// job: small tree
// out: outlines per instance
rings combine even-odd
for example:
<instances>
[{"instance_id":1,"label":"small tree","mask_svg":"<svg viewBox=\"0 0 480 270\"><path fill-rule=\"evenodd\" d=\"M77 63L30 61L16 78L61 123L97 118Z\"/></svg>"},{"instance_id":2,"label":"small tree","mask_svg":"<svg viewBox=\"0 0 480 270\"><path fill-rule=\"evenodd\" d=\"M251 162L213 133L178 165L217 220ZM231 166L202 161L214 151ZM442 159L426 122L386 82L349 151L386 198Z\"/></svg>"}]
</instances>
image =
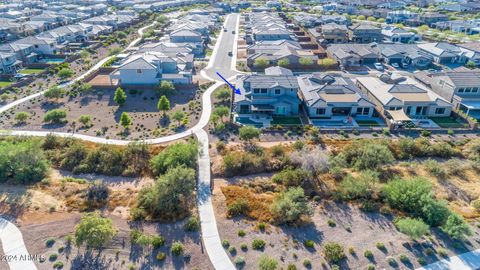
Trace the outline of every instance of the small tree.
<instances>
[{"instance_id":1,"label":"small tree","mask_svg":"<svg viewBox=\"0 0 480 270\"><path fill-rule=\"evenodd\" d=\"M111 241L116 234L117 230L112 224L111 219L101 217L98 212L93 213L89 213L85 215L81 218L80 223L76 226L75 233L75 241L77 246L81 246L82 244L86 243L88 247L99 248Z\"/></svg>"},{"instance_id":2,"label":"small tree","mask_svg":"<svg viewBox=\"0 0 480 270\"><path fill-rule=\"evenodd\" d=\"M163 115L165 116L167 111L170 110L170 102L166 96L164 94L159 100L157 104L157 107L159 111L163 111Z\"/></svg>"},{"instance_id":3,"label":"small tree","mask_svg":"<svg viewBox=\"0 0 480 270\"><path fill-rule=\"evenodd\" d=\"M65 110L61 109L55 109L48 111L44 116L44 117L43 121L46 122L56 123L60 123L66 118L67 114Z\"/></svg>"},{"instance_id":4,"label":"small tree","mask_svg":"<svg viewBox=\"0 0 480 270\"><path fill-rule=\"evenodd\" d=\"M308 58L303 57L299 59L299 64L302 65L306 66L311 65L313 64L313 60L309 58Z\"/></svg>"},{"instance_id":5,"label":"small tree","mask_svg":"<svg viewBox=\"0 0 480 270\"><path fill-rule=\"evenodd\" d=\"M415 219L406 217L408 218L402 218L395 221L395 225L399 231L407 235L412 239L417 239L428 233L429 229L429 226L419 219Z\"/></svg>"},{"instance_id":6,"label":"small tree","mask_svg":"<svg viewBox=\"0 0 480 270\"><path fill-rule=\"evenodd\" d=\"M18 124L25 123L27 119L31 116L29 113L25 112L18 112L15 116L15 120L16 120Z\"/></svg>"},{"instance_id":7,"label":"small tree","mask_svg":"<svg viewBox=\"0 0 480 270\"><path fill-rule=\"evenodd\" d=\"M286 67L290 65L290 61L286 58L285 58L283 59L282 59L278 61L278 65L282 67Z\"/></svg>"},{"instance_id":8,"label":"small tree","mask_svg":"<svg viewBox=\"0 0 480 270\"><path fill-rule=\"evenodd\" d=\"M86 124L90 123L91 119L91 116L89 115L81 115L78 120L78 121L84 125L88 125Z\"/></svg>"},{"instance_id":9,"label":"small tree","mask_svg":"<svg viewBox=\"0 0 480 270\"><path fill-rule=\"evenodd\" d=\"M278 264L277 260L273 258L266 255L262 255L259 260L258 265L258 269L261 270L273 270L277 269Z\"/></svg>"},{"instance_id":10,"label":"small tree","mask_svg":"<svg viewBox=\"0 0 480 270\"><path fill-rule=\"evenodd\" d=\"M261 58L259 58L254 61L254 66L258 68L265 68L269 65L269 61L267 59Z\"/></svg>"},{"instance_id":11,"label":"small tree","mask_svg":"<svg viewBox=\"0 0 480 270\"><path fill-rule=\"evenodd\" d=\"M326 259L331 262L336 263L340 262L342 260L346 257L343 246L338 243L334 242L329 242L324 245L323 251Z\"/></svg>"},{"instance_id":12,"label":"small tree","mask_svg":"<svg viewBox=\"0 0 480 270\"><path fill-rule=\"evenodd\" d=\"M230 109L228 107L224 106L220 106L216 107L213 113L214 114L218 115L222 121L223 122L224 122L224 118L228 116L230 112Z\"/></svg>"},{"instance_id":13,"label":"small tree","mask_svg":"<svg viewBox=\"0 0 480 270\"><path fill-rule=\"evenodd\" d=\"M259 138L260 134L260 130L252 126L244 126L239 129L239 135L240 139L245 141L248 142L256 138Z\"/></svg>"},{"instance_id":14,"label":"small tree","mask_svg":"<svg viewBox=\"0 0 480 270\"><path fill-rule=\"evenodd\" d=\"M58 99L64 96L65 92L65 90L64 89L57 86L54 86L45 91L44 96L48 99L55 99L57 102L58 100Z\"/></svg>"},{"instance_id":15,"label":"small tree","mask_svg":"<svg viewBox=\"0 0 480 270\"><path fill-rule=\"evenodd\" d=\"M280 193L275 199L270 209L272 213L273 217L276 222L280 224L287 223L295 223L301 220L302 218L307 217L312 214L312 212L307 200L301 187L291 188L284 192Z\"/></svg>"},{"instance_id":16,"label":"small tree","mask_svg":"<svg viewBox=\"0 0 480 270\"><path fill-rule=\"evenodd\" d=\"M185 113L181 111L177 111L173 113L172 118L173 119L178 122L178 126L182 125L181 124L181 122L184 118L185 117Z\"/></svg>"},{"instance_id":17,"label":"small tree","mask_svg":"<svg viewBox=\"0 0 480 270\"><path fill-rule=\"evenodd\" d=\"M475 69L476 67L476 66L475 62L474 62L470 60L466 63L466 67L470 69Z\"/></svg>"},{"instance_id":18,"label":"small tree","mask_svg":"<svg viewBox=\"0 0 480 270\"><path fill-rule=\"evenodd\" d=\"M168 81L162 80L159 85L158 88L158 94L160 95L164 95L168 96L174 94L175 92L175 88L172 82L170 81Z\"/></svg>"},{"instance_id":19,"label":"small tree","mask_svg":"<svg viewBox=\"0 0 480 270\"><path fill-rule=\"evenodd\" d=\"M231 92L233 92L229 89L231 88L223 87L216 91L215 90L215 94L214 94L216 98L222 100L220 101L225 101L229 99L231 96Z\"/></svg>"},{"instance_id":20,"label":"small tree","mask_svg":"<svg viewBox=\"0 0 480 270\"><path fill-rule=\"evenodd\" d=\"M330 58L325 58L320 60L319 59L319 63L321 67L325 68L329 68L335 65L336 63L336 61L334 59Z\"/></svg>"},{"instance_id":21,"label":"small tree","mask_svg":"<svg viewBox=\"0 0 480 270\"><path fill-rule=\"evenodd\" d=\"M63 68L58 71L58 76L62 79L66 79L72 76L75 73L69 68Z\"/></svg>"},{"instance_id":22,"label":"small tree","mask_svg":"<svg viewBox=\"0 0 480 270\"><path fill-rule=\"evenodd\" d=\"M114 95L114 101L120 106L122 106L126 101L126 99L127 97L125 92L122 88L118 87L115 92Z\"/></svg>"},{"instance_id":23,"label":"small tree","mask_svg":"<svg viewBox=\"0 0 480 270\"><path fill-rule=\"evenodd\" d=\"M121 115L120 120L120 124L126 129L128 129L132 123L132 120L129 115L125 112L124 111Z\"/></svg>"},{"instance_id":24,"label":"small tree","mask_svg":"<svg viewBox=\"0 0 480 270\"><path fill-rule=\"evenodd\" d=\"M441 228L444 232L448 234L451 238L459 240L463 240L467 236L468 236L472 234L471 230L468 224L465 222L463 218L456 214L452 213L451 213L447 219L445 223Z\"/></svg>"}]
</instances>

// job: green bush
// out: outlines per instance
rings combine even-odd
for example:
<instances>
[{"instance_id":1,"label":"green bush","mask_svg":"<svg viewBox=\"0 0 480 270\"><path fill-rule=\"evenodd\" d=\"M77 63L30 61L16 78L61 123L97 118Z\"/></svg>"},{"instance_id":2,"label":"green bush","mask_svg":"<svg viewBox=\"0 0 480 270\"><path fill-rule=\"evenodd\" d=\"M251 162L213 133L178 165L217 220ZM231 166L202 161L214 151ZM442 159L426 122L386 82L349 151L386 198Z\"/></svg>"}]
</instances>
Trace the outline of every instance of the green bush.
<instances>
[{"instance_id":1,"label":"green bush","mask_svg":"<svg viewBox=\"0 0 480 270\"><path fill-rule=\"evenodd\" d=\"M245 244L241 244L240 247L242 251L247 251L248 249L248 245L244 243Z\"/></svg>"},{"instance_id":2,"label":"green bush","mask_svg":"<svg viewBox=\"0 0 480 270\"><path fill-rule=\"evenodd\" d=\"M245 264L245 258L243 256L240 256L236 257L234 261L235 265L237 265L239 267L243 267Z\"/></svg>"},{"instance_id":3,"label":"green bush","mask_svg":"<svg viewBox=\"0 0 480 270\"><path fill-rule=\"evenodd\" d=\"M448 234L451 238L459 240L463 240L468 236L472 234L472 232L469 226L464 220L461 216L457 215L458 214L451 213L448 217L445 223L441 228L444 232Z\"/></svg>"},{"instance_id":4,"label":"green bush","mask_svg":"<svg viewBox=\"0 0 480 270\"><path fill-rule=\"evenodd\" d=\"M373 259L374 256L372 251L370 250L365 250L364 252L364 256L369 259Z\"/></svg>"},{"instance_id":5,"label":"green bush","mask_svg":"<svg viewBox=\"0 0 480 270\"><path fill-rule=\"evenodd\" d=\"M308 172L302 169L300 169L286 168L280 172L273 175L272 180L274 182L278 184L281 184L288 187L294 187L301 186L310 176Z\"/></svg>"},{"instance_id":6,"label":"green bush","mask_svg":"<svg viewBox=\"0 0 480 270\"><path fill-rule=\"evenodd\" d=\"M60 109L54 109L47 111L47 112L44 116L43 121L57 124L62 123L65 119L67 115L66 110Z\"/></svg>"},{"instance_id":7,"label":"green bush","mask_svg":"<svg viewBox=\"0 0 480 270\"><path fill-rule=\"evenodd\" d=\"M165 244L165 238L161 236L152 236L151 241L152 245L154 248L158 248L164 246Z\"/></svg>"},{"instance_id":8,"label":"green bush","mask_svg":"<svg viewBox=\"0 0 480 270\"><path fill-rule=\"evenodd\" d=\"M269 170L268 162L265 156L247 152L228 152L223 158L223 169L227 177L242 175L246 175L260 173L265 172Z\"/></svg>"},{"instance_id":9,"label":"green bush","mask_svg":"<svg viewBox=\"0 0 480 270\"><path fill-rule=\"evenodd\" d=\"M380 242L377 242L376 245L377 249L384 251L386 251L386 248L384 244Z\"/></svg>"},{"instance_id":10,"label":"green bush","mask_svg":"<svg viewBox=\"0 0 480 270\"><path fill-rule=\"evenodd\" d=\"M183 165L189 168L196 168L196 162L198 153L197 146L196 142L191 142L187 143L177 143L170 145L165 149L157 155L153 157L150 163L154 175L159 175L164 173L170 168L176 167L182 165Z\"/></svg>"},{"instance_id":11,"label":"green bush","mask_svg":"<svg viewBox=\"0 0 480 270\"><path fill-rule=\"evenodd\" d=\"M222 246L226 249L230 246L230 242L229 241L225 239L225 240L222 241Z\"/></svg>"},{"instance_id":12,"label":"green bush","mask_svg":"<svg viewBox=\"0 0 480 270\"><path fill-rule=\"evenodd\" d=\"M234 246L230 246L228 249L228 252L233 255L236 254L237 251L235 247Z\"/></svg>"},{"instance_id":13,"label":"green bush","mask_svg":"<svg viewBox=\"0 0 480 270\"><path fill-rule=\"evenodd\" d=\"M52 262L57 260L58 256L58 254L54 253L52 254L50 254L49 257L49 261L53 261Z\"/></svg>"},{"instance_id":14,"label":"green bush","mask_svg":"<svg viewBox=\"0 0 480 270\"><path fill-rule=\"evenodd\" d=\"M395 160L392 153L386 145L373 142L374 141L355 141L347 146L336 156L332 159L332 163L343 167L348 166L352 166L359 170L374 170L379 168L380 166L390 164Z\"/></svg>"},{"instance_id":15,"label":"green bush","mask_svg":"<svg viewBox=\"0 0 480 270\"><path fill-rule=\"evenodd\" d=\"M227 208L227 212L229 217L233 217L241 215L246 215L246 214L248 211L249 210L248 203L245 199L239 198L237 198L237 199L230 204L229 204Z\"/></svg>"},{"instance_id":16,"label":"green bush","mask_svg":"<svg viewBox=\"0 0 480 270\"><path fill-rule=\"evenodd\" d=\"M184 230L187 231L191 232L198 231L200 228L200 221L198 217L190 217L187 222L186 222L184 226Z\"/></svg>"},{"instance_id":17,"label":"green bush","mask_svg":"<svg viewBox=\"0 0 480 270\"><path fill-rule=\"evenodd\" d=\"M178 242L174 242L171 247L171 252L174 256L178 256L182 255L184 251L184 247L182 243L177 241Z\"/></svg>"},{"instance_id":18,"label":"green bush","mask_svg":"<svg viewBox=\"0 0 480 270\"><path fill-rule=\"evenodd\" d=\"M407 255L403 254L400 254L399 259L403 264L410 264L410 260Z\"/></svg>"},{"instance_id":19,"label":"green bush","mask_svg":"<svg viewBox=\"0 0 480 270\"><path fill-rule=\"evenodd\" d=\"M61 261L57 261L51 266L55 269L62 269L64 267L64 263Z\"/></svg>"},{"instance_id":20,"label":"green bush","mask_svg":"<svg viewBox=\"0 0 480 270\"><path fill-rule=\"evenodd\" d=\"M30 140L13 140L11 141L0 141L0 183L8 182L14 184L26 184L41 181L45 176L46 178L49 168L49 164L38 141Z\"/></svg>"},{"instance_id":21,"label":"green bush","mask_svg":"<svg viewBox=\"0 0 480 270\"><path fill-rule=\"evenodd\" d=\"M363 199L367 199L371 198L373 194L377 191L377 187L379 180L379 174L374 171L364 171L357 177L349 176L345 178L342 181L340 185L340 192L342 197L347 200Z\"/></svg>"},{"instance_id":22,"label":"green bush","mask_svg":"<svg viewBox=\"0 0 480 270\"><path fill-rule=\"evenodd\" d=\"M246 233L244 230L239 230L237 233L238 236L243 237L247 234Z\"/></svg>"},{"instance_id":23,"label":"green bush","mask_svg":"<svg viewBox=\"0 0 480 270\"><path fill-rule=\"evenodd\" d=\"M337 263L346 258L346 255L345 255L343 246L338 243L334 242L329 242L324 245L323 250L325 258L329 261L335 263Z\"/></svg>"},{"instance_id":24,"label":"green bush","mask_svg":"<svg viewBox=\"0 0 480 270\"><path fill-rule=\"evenodd\" d=\"M429 226L422 221L418 219L409 218L407 217L408 218L403 218L397 219L394 223L398 230L403 233L409 236L413 239L417 239L421 237L429 232Z\"/></svg>"},{"instance_id":25,"label":"green bush","mask_svg":"<svg viewBox=\"0 0 480 270\"><path fill-rule=\"evenodd\" d=\"M262 255L259 260L258 265L258 269L261 270L273 270L277 269L278 264L277 260L273 258L266 255Z\"/></svg>"},{"instance_id":26,"label":"green bush","mask_svg":"<svg viewBox=\"0 0 480 270\"><path fill-rule=\"evenodd\" d=\"M290 223L288 224L299 222L302 218L310 216L312 213L312 211L305 196L302 188L299 187L295 188L291 188L284 192L281 192L275 199L270 209L272 213L274 221L279 224Z\"/></svg>"},{"instance_id":27,"label":"green bush","mask_svg":"<svg viewBox=\"0 0 480 270\"><path fill-rule=\"evenodd\" d=\"M113 225L111 219L101 217L98 212L84 214L80 221L75 228L75 240L77 247L85 243L89 247L100 248L109 243L117 233L117 229Z\"/></svg>"},{"instance_id":28,"label":"green bush","mask_svg":"<svg viewBox=\"0 0 480 270\"><path fill-rule=\"evenodd\" d=\"M296 265L292 264L290 264L287 266L287 270L297 270L297 269Z\"/></svg>"},{"instance_id":29,"label":"green bush","mask_svg":"<svg viewBox=\"0 0 480 270\"><path fill-rule=\"evenodd\" d=\"M308 269L310 269L312 266L311 261L307 259L305 259L302 264L304 264L302 265Z\"/></svg>"},{"instance_id":30,"label":"green bush","mask_svg":"<svg viewBox=\"0 0 480 270\"><path fill-rule=\"evenodd\" d=\"M156 259L159 261L164 261L166 258L166 253L164 252L158 252L156 256Z\"/></svg>"},{"instance_id":31,"label":"green bush","mask_svg":"<svg viewBox=\"0 0 480 270\"><path fill-rule=\"evenodd\" d=\"M442 177L446 175L446 173L444 169L437 161L432 159L429 159L425 161L424 160L423 164L426 170L433 176L438 177Z\"/></svg>"},{"instance_id":32,"label":"green bush","mask_svg":"<svg viewBox=\"0 0 480 270\"><path fill-rule=\"evenodd\" d=\"M395 258L389 256L389 257L386 258L387 262L390 266L394 268L398 267L398 263L395 259Z\"/></svg>"},{"instance_id":33,"label":"green bush","mask_svg":"<svg viewBox=\"0 0 480 270\"><path fill-rule=\"evenodd\" d=\"M255 250L263 250L266 244L265 241L264 241L260 239L254 239L252 242L252 248Z\"/></svg>"},{"instance_id":34,"label":"green bush","mask_svg":"<svg viewBox=\"0 0 480 270\"><path fill-rule=\"evenodd\" d=\"M314 242L313 240L304 240L304 243L305 247L309 248L313 248L315 243Z\"/></svg>"}]
</instances>

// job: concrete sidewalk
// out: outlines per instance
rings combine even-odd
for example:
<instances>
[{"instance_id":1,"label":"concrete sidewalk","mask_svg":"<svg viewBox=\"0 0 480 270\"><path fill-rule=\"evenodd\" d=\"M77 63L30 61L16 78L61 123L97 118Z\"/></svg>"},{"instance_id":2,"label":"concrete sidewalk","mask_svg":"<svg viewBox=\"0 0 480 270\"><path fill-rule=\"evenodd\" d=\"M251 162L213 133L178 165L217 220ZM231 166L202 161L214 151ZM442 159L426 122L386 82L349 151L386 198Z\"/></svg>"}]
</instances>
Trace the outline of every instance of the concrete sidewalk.
<instances>
[{"instance_id":1,"label":"concrete sidewalk","mask_svg":"<svg viewBox=\"0 0 480 270\"><path fill-rule=\"evenodd\" d=\"M480 249L478 249L473 251L465 253L445 259L436 262L417 269L415 270L476 270L480 269Z\"/></svg>"},{"instance_id":2,"label":"concrete sidewalk","mask_svg":"<svg viewBox=\"0 0 480 270\"><path fill-rule=\"evenodd\" d=\"M29 254L27 249L24 243L22 234L20 230L12 223L5 219L0 216L0 239L2 246L3 250L5 254L0 254L4 260L6 260L11 270L36 270L37 268L32 260L28 258Z\"/></svg>"}]
</instances>

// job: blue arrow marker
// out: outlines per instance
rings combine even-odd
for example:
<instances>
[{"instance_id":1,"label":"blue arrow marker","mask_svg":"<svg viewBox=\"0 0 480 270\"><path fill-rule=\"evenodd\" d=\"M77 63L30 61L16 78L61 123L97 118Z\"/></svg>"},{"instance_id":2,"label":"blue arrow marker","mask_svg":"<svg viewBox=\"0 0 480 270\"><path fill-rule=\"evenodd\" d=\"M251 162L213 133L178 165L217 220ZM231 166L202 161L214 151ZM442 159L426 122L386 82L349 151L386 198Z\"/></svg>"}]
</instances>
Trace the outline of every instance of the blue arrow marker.
<instances>
[{"instance_id":1,"label":"blue arrow marker","mask_svg":"<svg viewBox=\"0 0 480 270\"><path fill-rule=\"evenodd\" d=\"M222 79L222 80L226 82L228 86L234 90L234 93L240 95L241 93L240 89L235 87L236 86L234 86L228 81L218 72L215 73Z\"/></svg>"}]
</instances>

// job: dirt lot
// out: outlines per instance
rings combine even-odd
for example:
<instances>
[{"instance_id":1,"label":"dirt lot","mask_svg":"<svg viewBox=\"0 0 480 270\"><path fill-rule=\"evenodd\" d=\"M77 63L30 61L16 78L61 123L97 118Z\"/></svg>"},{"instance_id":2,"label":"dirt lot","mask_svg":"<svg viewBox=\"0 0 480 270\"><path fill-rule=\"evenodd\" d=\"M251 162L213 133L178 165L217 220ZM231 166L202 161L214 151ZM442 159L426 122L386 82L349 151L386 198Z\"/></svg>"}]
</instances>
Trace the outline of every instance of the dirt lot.
<instances>
[{"instance_id":1,"label":"dirt lot","mask_svg":"<svg viewBox=\"0 0 480 270\"><path fill-rule=\"evenodd\" d=\"M231 246L236 247L237 252L230 255L233 261L236 256L244 256L246 263L244 269L257 269L258 258L263 254L275 257L284 268L291 263L295 264L299 270L303 268L302 263L306 258L312 262L312 269L330 269L322 253L322 246L329 241L334 241L344 245L347 258L341 265L341 269L366 269L367 264L375 264L378 269L392 269L386 260L390 255L397 260L400 269L413 269L420 266L417 261L417 257L423 257L428 263L441 259L437 254L429 256L426 253L427 248L446 248L451 256L456 252L464 252L466 248L471 249L480 248L479 228L472 228L476 230L470 241L473 246L459 247L448 241L444 235L437 230L433 230L432 236L428 237L428 241L424 240L422 245L414 245L407 236L400 233L395 227L392 222L393 217L376 212L368 213L360 210L357 206L329 201L323 201L314 205L314 213L311 224L299 227L278 226L268 225L264 233L258 230L256 221L243 218L226 219L226 209L225 198L220 190L221 186L237 182L238 180L215 179L214 204L217 223L222 240L228 240ZM251 248L251 244L254 239L262 239L267 243L264 251L256 251ZM399 261L399 254L405 254L410 258L411 264L405 265ZM364 250L372 250L375 259L370 260L363 256ZM303 244L304 240L311 240L315 242L314 248L306 248ZM378 241L386 246L386 251L382 251L375 246ZM240 244L248 244L248 250L243 252L240 248ZM238 230L244 230L247 234L243 237L238 236ZM330 226L326 221L334 221L335 227ZM355 252L351 254L347 251L352 246ZM247 178L254 179L254 175Z\"/></svg>"},{"instance_id":2,"label":"dirt lot","mask_svg":"<svg viewBox=\"0 0 480 270\"><path fill-rule=\"evenodd\" d=\"M102 214L112 219L114 226L118 229L118 233L110 244L100 251L88 251L83 248L78 249L74 244L68 245L66 238L74 232L75 226L80 220L83 200L80 195L89 184L70 181L62 181L66 177L71 176L68 172L52 170L49 183L38 184L30 187L0 185L0 203L1 207L0 212L16 218L30 254L44 255L46 261L37 263L38 269L52 269L54 263L60 261L64 263L64 269L126 269L132 265L139 269L213 269L202 245L199 232L185 232L183 228L184 220L169 223L147 222L132 222L128 220L129 209L135 202L136 193L144 186L154 182L151 178L108 177L88 174L74 176L89 181L101 179L108 184L110 191L109 205L101 210ZM130 243L129 232L134 228L138 228L152 235L161 235L166 239L165 246L155 250L144 250L140 247ZM183 256L175 257L170 253L170 246L175 241L180 241L185 247L185 252ZM158 252L165 252L167 256L165 261L161 263L154 258ZM55 243L50 247L45 243L50 239L54 239ZM49 260L50 254L57 254L58 258L54 260ZM4 269L4 265L0 264L0 269Z\"/></svg>"},{"instance_id":3,"label":"dirt lot","mask_svg":"<svg viewBox=\"0 0 480 270\"><path fill-rule=\"evenodd\" d=\"M188 116L189 120L186 126L181 125L177 122L163 117L163 112L158 112L157 105L159 98L153 90L126 91L127 97L126 103L120 108L113 100L114 90L99 90L89 96L65 97L58 100L48 100L43 96L21 104L0 116L0 125L6 129L27 130L42 130L62 132L72 132L72 121L76 120L76 133L112 138L126 137L130 139L138 139L163 136L175 133L196 124L201 114L200 99L201 95L194 85L190 88L178 90L173 96L169 97L171 109L167 114L171 115L176 111L184 111ZM67 122L63 124L47 124L43 122L44 114L49 110L58 108L67 110ZM120 116L125 111L132 119L133 123L128 132L124 132L124 128L118 124ZM14 121L15 112L26 111L32 115L26 124L18 125ZM81 115L91 115L91 127L85 127L77 121Z\"/></svg>"}]
</instances>

